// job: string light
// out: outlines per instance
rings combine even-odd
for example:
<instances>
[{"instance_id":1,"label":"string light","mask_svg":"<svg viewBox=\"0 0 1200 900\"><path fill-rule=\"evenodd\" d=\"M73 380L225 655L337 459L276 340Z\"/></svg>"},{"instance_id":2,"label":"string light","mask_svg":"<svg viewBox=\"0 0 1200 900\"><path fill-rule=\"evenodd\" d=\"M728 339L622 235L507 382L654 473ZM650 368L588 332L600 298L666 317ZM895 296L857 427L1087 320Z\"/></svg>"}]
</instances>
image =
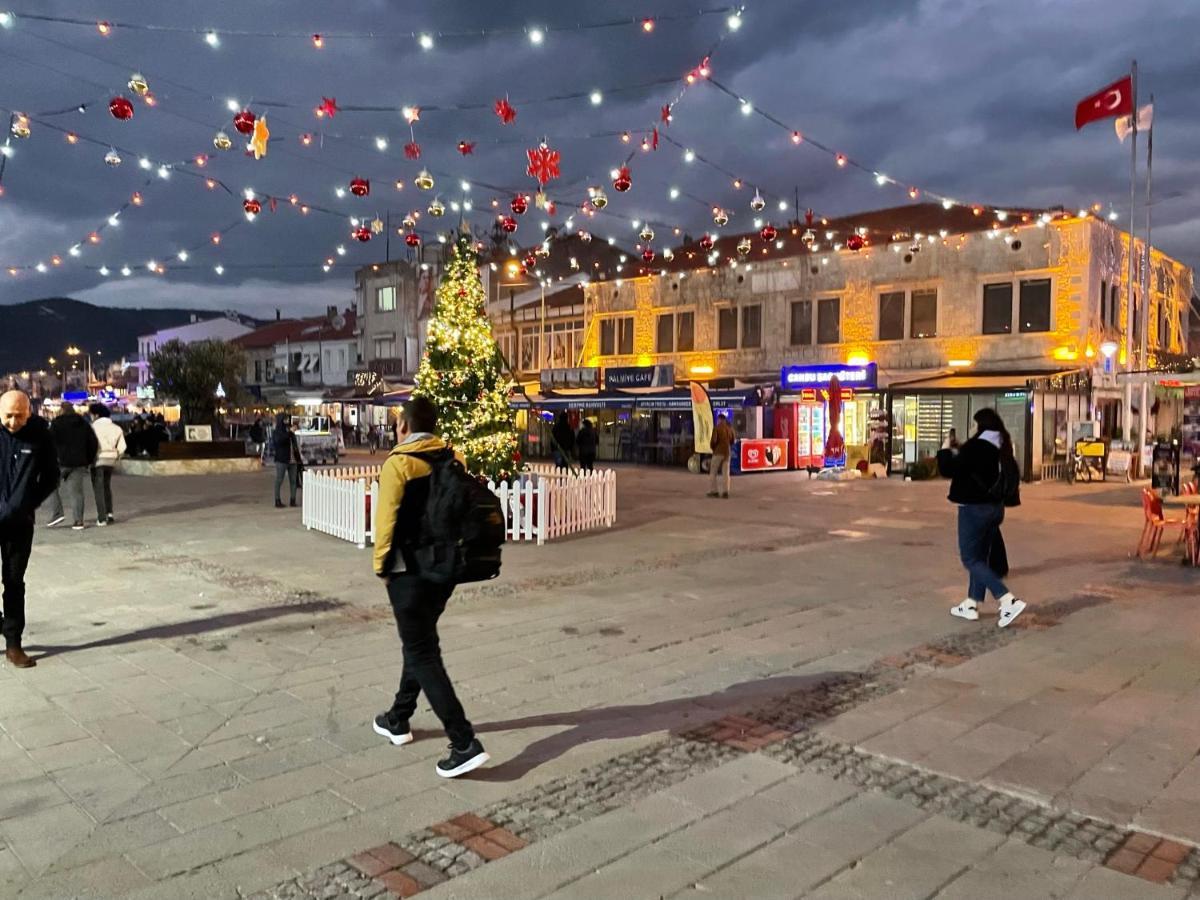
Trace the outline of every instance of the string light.
<instances>
[{"instance_id":1,"label":"string light","mask_svg":"<svg viewBox=\"0 0 1200 900\"><path fill-rule=\"evenodd\" d=\"M589 96L590 103L594 106L599 106L603 101L603 93L599 90L593 90Z\"/></svg>"},{"instance_id":2,"label":"string light","mask_svg":"<svg viewBox=\"0 0 1200 900\"><path fill-rule=\"evenodd\" d=\"M110 275L110 271L107 266L103 265L99 269L99 274L104 277L108 277Z\"/></svg>"},{"instance_id":3,"label":"string light","mask_svg":"<svg viewBox=\"0 0 1200 900\"><path fill-rule=\"evenodd\" d=\"M727 22L727 27L731 32L735 32L739 30L742 24L740 12L736 12L728 17Z\"/></svg>"},{"instance_id":4,"label":"string light","mask_svg":"<svg viewBox=\"0 0 1200 900\"><path fill-rule=\"evenodd\" d=\"M13 27L15 19L13 13L6 11L0 11L0 28L9 29Z\"/></svg>"},{"instance_id":5,"label":"string light","mask_svg":"<svg viewBox=\"0 0 1200 900\"><path fill-rule=\"evenodd\" d=\"M220 45L220 40L218 34L214 31L208 31L204 37L205 43L212 48L218 48Z\"/></svg>"},{"instance_id":6,"label":"string light","mask_svg":"<svg viewBox=\"0 0 1200 900\"><path fill-rule=\"evenodd\" d=\"M214 266L214 270L217 275L223 275L225 271L224 265L218 264Z\"/></svg>"},{"instance_id":7,"label":"string light","mask_svg":"<svg viewBox=\"0 0 1200 900\"><path fill-rule=\"evenodd\" d=\"M375 148L381 152L387 151L389 145L388 140L384 137L378 135L375 139Z\"/></svg>"},{"instance_id":8,"label":"string light","mask_svg":"<svg viewBox=\"0 0 1200 900\"><path fill-rule=\"evenodd\" d=\"M312 43L315 49L319 49L323 48L324 44L323 38L321 34L312 34Z\"/></svg>"},{"instance_id":9,"label":"string light","mask_svg":"<svg viewBox=\"0 0 1200 900\"><path fill-rule=\"evenodd\" d=\"M97 24L97 29L100 35L104 36L108 36L112 33L112 28L111 24L105 21L99 21Z\"/></svg>"},{"instance_id":10,"label":"string light","mask_svg":"<svg viewBox=\"0 0 1200 900\"><path fill-rule=\"evenodd\" d=\"M654 31L655 25L654 19L650 18L645 18L642 22L642 30L646 33L650 33Z\"/></svg>"},{"instance_id":11,"label":"string light","mask_svg":"<svg viewBox=\"0 0 1200 900\"><path fill-rule=\"evenodd\" d=\"M419 46L426 51L432 50L434 46L434 41L432 36L426 32L419 35L418 40Z\"/></svg>"},{"instance_id":12,"label":"string light","mask_svg":"<svg viewBox=\"0 0 1200 900\"><path fill-rule=\"evenodd\" d=\"M540 28L535 27L529 30L529 41L535 46L539 46L543 44L545 39L545 32Z\"/></svg>"}]
</instances>

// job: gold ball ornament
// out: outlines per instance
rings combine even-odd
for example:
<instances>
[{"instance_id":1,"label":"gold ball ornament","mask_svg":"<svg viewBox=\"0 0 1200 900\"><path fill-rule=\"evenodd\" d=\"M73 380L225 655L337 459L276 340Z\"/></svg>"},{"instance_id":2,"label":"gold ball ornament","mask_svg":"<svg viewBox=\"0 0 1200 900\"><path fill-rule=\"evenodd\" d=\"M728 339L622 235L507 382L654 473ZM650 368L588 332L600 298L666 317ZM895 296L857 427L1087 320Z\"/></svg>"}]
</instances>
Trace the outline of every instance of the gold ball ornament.
<instances>
[{"instance_id":1,"label":"gold ball ornament","mask_svg":"<svg viewBox=\"0 0 1200 900\"><path fill-rule=\"evenodd\" d=\"M435 183L432 175L426 170L422 169L414 179L414 184L418 189L427 191L432 189Z\"/></svg>"},{"instance_id":2,"label":"gold ball ornament","mask_svg":"<svg viewBox=\"0 0 1200 900\"><path fill-rule=\"evenodd\" d=\"M134 72L130 77L128 84L129 89L138 96L146 96L149 92L149 85L144 75L139 72Z\"/></svg>"},{"instance_id":3,"label":"gold ball ornament","mask_svg":"<svg viewBox=\"0 0 1200 900\"><path fill-rule=\"evenodd\" d=\"M593 207L598 210L602 210L607 206L608 200L607 196L603 189L599 187L589 188L589 198Z\"/></svg>"},{"instance_id":4,"label":"gold ball ornament","mask_svg":"<svg viewBox=\"0 0 1200 900\"><path fill-rule=\"evenodd\" d=\"M31 127L29 117L22 113L18 113L13 116L12 123L10 127L11 134L20 139L26 139L30 137L31 133Z\"/></svg>"},{"instance_id":5,"label":"gold ball ornament","mask_svg":"<svg viewBox=\"0 0 1200 900\"><path fill-rule=\"evenodd\" d=\"M643 242L649 242L654 240L655 233L648 223L642 227L639 236Z\"/></svg>"},{"instance_id":6,"label":"gold ball ornament","mask_svg":"<svg viewBox=\"0 0 1200 900\"><path fill-rule=\"evenodd\" d=\"M228 134L223 131L219 131L214 135L213 142L213 146L220 151L226 151L232 148L232 141Z\"/></svg>"},{"instance_id":7,"label":"gold ball ornament","mask_svg":"<svg viewBox=\"0 0 1200 900\"><path fill-rule=\"evenodd\" d=\"M428 206L428 211L429 215L435 218L441 218L445 213L445 206L440 200L435 198Z\"/></svg>"},{"instance_id":8,"label":"gold ball ornament","mask_svg":"<svg viewBox=\"0 0 1200 900\"><path fill-rule=\"evenodd\" d=\"M726 225L729 220L728 214L723 208L716 208L713 212L713 222L719 227Z\"/></svg>"},{"instance_id":9,"label":"gold ball ornament","mask_svg":"<svg viewBox=\"0 0 1200 900\"><path fill-rule=\"evenodd\" d=\"M744 257L744 256L748 255L752 247L750 239L748 237L744 237L739 242L736 248L739 255Z\"/></svg>"},{"instance_id":10,"label":"gold ball ornament","mask_svg":"<svg viewBox=\"0 0 1200 900\"><path fill-rule=\"evenodd\" d=\"M758 212L762 211L766 207L766 202L759 191L756 189L755 195L750 202L750 207L753 211Z\"/></svg>"}]
</instances>

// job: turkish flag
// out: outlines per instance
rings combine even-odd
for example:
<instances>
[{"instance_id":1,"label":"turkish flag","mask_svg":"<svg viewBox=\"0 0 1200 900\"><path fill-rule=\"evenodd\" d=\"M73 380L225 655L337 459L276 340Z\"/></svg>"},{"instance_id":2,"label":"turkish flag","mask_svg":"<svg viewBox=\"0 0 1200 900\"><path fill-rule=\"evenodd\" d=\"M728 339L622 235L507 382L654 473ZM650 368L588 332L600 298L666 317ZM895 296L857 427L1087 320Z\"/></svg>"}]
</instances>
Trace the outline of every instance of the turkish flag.
<instances>
[{"instance_id":1,"label":"turkish flag","mask_svg":"<svg viewBox=\"0 0 1200 900\"><path fill-rule=\"evenodd\" d=\"M1133 96L1132 77L1128 75L1093 95L1086 98L1077 105L1075 116L1075 123L1077 130L1092 122L1104 119L1129 115L1133 112Z\"/></svg>"}]
</instances>

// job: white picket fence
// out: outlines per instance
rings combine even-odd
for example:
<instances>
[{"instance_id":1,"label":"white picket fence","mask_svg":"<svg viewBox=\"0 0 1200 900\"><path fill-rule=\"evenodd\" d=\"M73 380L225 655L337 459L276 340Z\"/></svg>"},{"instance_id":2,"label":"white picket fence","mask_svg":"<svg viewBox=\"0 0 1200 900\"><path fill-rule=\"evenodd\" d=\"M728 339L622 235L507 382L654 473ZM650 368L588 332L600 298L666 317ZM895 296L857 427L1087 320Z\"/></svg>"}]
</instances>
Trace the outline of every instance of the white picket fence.
<instances>
[{"instance_id":1,"label":"white picket fence","mask_svg":"<svg viewBox=\"0 0 1200 900\"><path fill-rule=\"evenodd\" d=\"M513 541L534 541L538 544L573 534L612 526L616 519L616 471L598 470L591 472L556 470L552 465L534 464L511 482L488 483L488 488L497 496L506 515L508 540ZM303 477L302 523L306 528L335 536L363 548L374 539L374 512L378 504L380 466L356 466L306 470Z\"/></svg>"}]
</instances>

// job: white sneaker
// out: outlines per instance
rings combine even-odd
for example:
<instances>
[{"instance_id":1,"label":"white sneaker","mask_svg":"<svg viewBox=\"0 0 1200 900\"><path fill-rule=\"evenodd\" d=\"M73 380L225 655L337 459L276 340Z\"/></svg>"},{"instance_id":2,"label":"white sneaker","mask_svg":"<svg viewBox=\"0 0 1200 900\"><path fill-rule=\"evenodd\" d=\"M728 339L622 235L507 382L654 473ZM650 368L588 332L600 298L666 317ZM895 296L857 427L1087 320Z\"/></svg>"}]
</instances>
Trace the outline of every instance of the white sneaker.
<instances>
[{"instance_id":1,"label":"white sneaker","mask_svg":"<svg viewBox=\"0 0 1200 900\"><path fill-rule=\"evenodd\" d=\"M1012 623L1026 608L1027 604L1010 594L1001 599L998 626L1002 628L1006 627Z\"/></svg>"},{"instance_id":2,"label":"white sneaker","mask_svg":"<svg viewBox=\"0 0 1200 900\"><path fill-rule=\"evenodd\" d=\"M979 615L976 602L970 599L966 599L957 606L951 609L951 615L971 621L978 621Z\"/></svg>"},{"instance_id":3,"label":"white sneaker","mask_svg":"<svg viewBox=\"0 0 1200 900\"><path fill-rule=\"evenodd\" d=\"M47 528L53 528L61 524L65 521L65 515L59 515L47 523Z\"/></svg>"}]
</instances>

